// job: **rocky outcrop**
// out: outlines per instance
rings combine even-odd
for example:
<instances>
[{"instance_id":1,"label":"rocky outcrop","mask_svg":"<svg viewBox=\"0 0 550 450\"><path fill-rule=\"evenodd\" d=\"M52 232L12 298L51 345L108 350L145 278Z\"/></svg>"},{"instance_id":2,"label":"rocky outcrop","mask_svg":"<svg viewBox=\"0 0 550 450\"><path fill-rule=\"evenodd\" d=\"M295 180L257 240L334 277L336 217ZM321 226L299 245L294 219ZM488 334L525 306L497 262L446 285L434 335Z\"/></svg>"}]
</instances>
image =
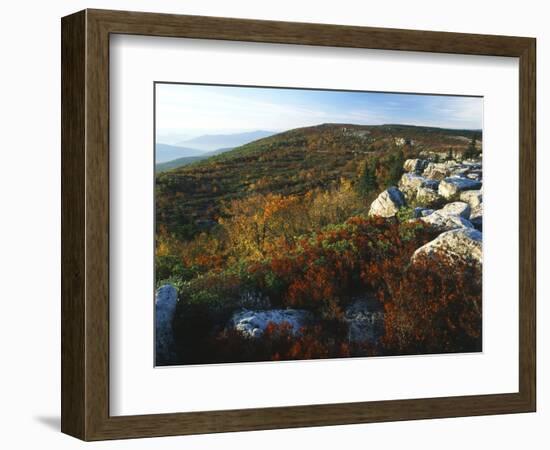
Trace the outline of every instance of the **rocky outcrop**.
<instances>
[{"instance_id":1,"label":"rocky outcrop","mask_svg":"<svg viewBox=\"0 0 550 450\"><path fill-rule=\"evenodd\" d=\"M414 173L406 173L402 175L402 176L398 184L399 189L404 195L407 201L410 201L416 198L417 193L418 189L425 185L427 179L421 176Z\"/></svg>"},{"instance_id":2,"label":"rocky outcrop","mask_svg":"<svg viewBox=\"0 0 550 450\"><path fill-rule=\"evenodd\" d=\"M470 172L466 174L466 177L470 179L478 181L482 181L482 172L480 171L470 171Z\"/></svg>"},{"instance_id":3,"label":"rocky outcrop","mask_svg":"<svg viewBox=\"0 0 550 450\"><path fill-rule=\"evenodd\" d=\"M233 314L228 324L228 328L236 330L245 336L252 338L258 338L263 334L270 323L277 325L285 323L291 327L291 331L296 334L300 332L300 328L306 325L312 321L312 316L310 312L304 310L288 309L274 309L270 310L242 310Z\"/></svg>"},{"instance_id":4,"label":"rocky outcrop","mask_svg":"<svg viewBox=\"0 0 550 450\"><path fill-rule=\"evenodd\" d=\"M469 220L465 219L459 215L448 214L439 210L419 219L424 222L441 231L447 231L455 229L464 228L474 228L473 224Z\"/></svg>"},{"instance_id":5,"label":"rocky outcrop","mask_svg":"<svg viewBox=\"0 0 550 450\"><path fill-rule=\"evenodd\" d=\"M423 186L424 187L437 191L438 189L439 184L439 180L429 179L430 178L425 178L425 182Z\"/></svg>"},{"instance_id":6,"label":"rocky outcrop","mask_svg":"<svg viewBox=\"0 0 550 450\"><path fill-rule=\"evenodd\" d=\"M459 216L465 219L469 219L471 210L470 206L467 203L460 201L450 203L446 204L440 211L442 214Z\"/></svg>"},{"instance_id":7,"label":"rocky outcrop","mask_svg":"<svg viewBox=\"0 0 550 450\"><path fill-rule=\"evenodd\" d=\"M407 160L406 160L403 166L403 170L406 172L410 172L414 173L421 174L423 170L424 170L428 163L428 161L420 159L409 159Z\"/></svg>"},{"instance_id":8,"label":"rocky outcrop","mask_svg":"<svg viewBox=\"0 0 550 450\"><path fill-rule=\"evenodd\" d=\"M441 234L435 239L416 250L412 257L413 263L419 260L419 258L429 256L437 253L443 255L452 261L461 260L481 265L482 263L482 233L472 228L462 228L445 232Z\"/></svg>"},{"instance_id":9,"label":"rocky outcrop","mask_svg":"<svg viewBox=\"0 0 550 450\"><path fill-rule=\"evenodd\" d=\"M438 192L443 197L448 200L452 200L458 197L461 192L469 190L478 190L481 186L481 182L467 178L461 177L455 176L457 177L449 177L442 180L439 185Z\"/></svg>"},{"instance_id":10,"label":"rocky outcrop","mask_svg":"<svg viewBox=\"0 0 550 450\"><path fill-rule=\"evenodd\" d=\"M474 208L482 203L482 192L479 190L469 190L467 191L461 192L459 197L461 201L465 202L469 204L471 208Z\"/></svg>"},{"instance_id":11,"label":"rocky outcrop","mask_svg":"<svg viewBox=\"0 0 550 450\"><path fill-rule=\"evenodd\" d=\"M467 161L463 161L462 164L463 166L468 167L469 170L472 171L477 171L481 172L482 170L482 165L481 160L479 161L469 160Z\"/></svg>"},{"instance_id":12,"label":"rocky outcrop","mask_svg":"<svg viewBox=\"0 0 550 450\"><path fill-rule=\"evenodd\" d=\"M427 187L419 187L416 193L416 204L419 204L429 208L436 208L442 205L445 201L443 197L435 190L431 188Z\"/></svg>"},{"instance_id":13,"label":"rocky outcrop","mask_svg":"<svg viewBox=\"0 0 550 450\"><path fill-rule=\"evenodd\" d=\"M472 209L470 217L470 220L477 230L482 231L483 219L483 203L481 203L472 208Z\"/></svg>"},{"instance_id":14,"label":"rocky outcrop","mask_svg":"<svg viewBox=\"0 0 550 450\"><path fill-rule=\"evenodd\" d=\"M469 170L467 167L461 165L453 168L450 168L449 172L449 176L452 177L464 177L468 174Z\"/></svg>"},{"instance_id":15,"label":"rocky outcrop","mask_svg":"<svg viewBox=\"0 0 550 450\"><path fill-rule=\"evenodd\" d=\"M440 231L439 237L415 251L413 259L438 251L453 259L459 258L472 260L481 265L482 259L481 249L483 212L483 200L482 165L480 161L469 160L459 161L452 159L442 162L428 162L424 159L410 159L404 162L404 172L399 182L399 190L393 187L382 193L371 205L370 214L382 217L393 217L402 206L406 203L414 207L412 221L421 221Z\"/></svg>"},{"instance_id":16,"label":"rocky outcrop","mask_svg":"<svg viewBox=\"0 0 550 450\"><path fill-rule=\"evenodd\" d=\"M389 218L395 216L400 208L406 205L405 197L401 191L395 187L392 186L380 194L373 202L370 207L369 216Z\"/></svg>"},{"instance_id":17,"label":"rocky outcrop","mask_svg":"<svg viewBox=\"0 0 550 450\"><path fill-rule=\"evenodd\" d=\"M453 164L457 163L453 161L451 163L447 162L439 163L431 162L427 165L422 174L424 177L435 180L442 180L450 175L450 168Z\"/></svg>"},{"instance_id":18,"label":"rocky outcrop","mask_svg":"<svg viewBox=\"0 0 550 450\"><path fill-rule=\"evenodd\" d=\"M159 287L156 293L155 300L155 356L156 364L160 365L168 363L174 360L175 356L175 346L172 325L177 303L178 295L175 287L169 284Z\"/></svg>"}]
</instances>

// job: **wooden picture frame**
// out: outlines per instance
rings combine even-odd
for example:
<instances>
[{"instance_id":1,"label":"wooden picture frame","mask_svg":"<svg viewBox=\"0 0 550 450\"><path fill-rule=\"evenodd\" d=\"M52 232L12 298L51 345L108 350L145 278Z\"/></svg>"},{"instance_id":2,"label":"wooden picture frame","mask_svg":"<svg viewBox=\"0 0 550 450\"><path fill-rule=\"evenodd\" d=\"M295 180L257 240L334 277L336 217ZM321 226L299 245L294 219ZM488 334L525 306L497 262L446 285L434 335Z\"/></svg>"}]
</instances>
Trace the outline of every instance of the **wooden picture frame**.
<instances>
[{"instance_id":1,"label":"wooden picture frame","mask_svg":"<svg viewBox=\"0 0 550 450\"><path fill-rule=\"evenodd\" d=\"M64 433L86 440L129 438L298 427L527 412L535 411L536 405L536 233L536 128L535 107L536 41L532 38L281 22L99 10L86 10L62 18L62 409L61 426ZM226 40L425 52L518 57L520 74L519 209L519 391L515 393L281 407L253 409L126 416L109 416L109 35L118 34Z\"/></svg>"}]
</instances>

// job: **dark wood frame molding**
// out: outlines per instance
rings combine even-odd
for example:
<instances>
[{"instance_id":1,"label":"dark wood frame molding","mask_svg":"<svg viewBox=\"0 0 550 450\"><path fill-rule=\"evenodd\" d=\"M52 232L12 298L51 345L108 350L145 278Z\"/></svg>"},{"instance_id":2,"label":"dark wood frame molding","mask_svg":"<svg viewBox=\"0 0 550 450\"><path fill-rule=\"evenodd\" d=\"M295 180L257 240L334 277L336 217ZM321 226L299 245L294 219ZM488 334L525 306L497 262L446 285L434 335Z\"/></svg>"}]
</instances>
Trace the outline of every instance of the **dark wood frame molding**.
<instances>
[{"instance_id":1,"label":"dark wood frame molding","mask_svg":"<svg viewBox=\"0 0 550 450\"><path fill-rule=\"evenodd\" d=\"M532 38L344 26L99 10L86 10L62 18L62 376L62 431L84 440L113 439L390 421L526 412L536 410L536 166L536 40ZM519 393L282 407L254 409L129 416L109 416L109 72L109 35L127 34L377 49L518 57L520 76L520 135L519 240Z\"/></svg>"}]
</instances>

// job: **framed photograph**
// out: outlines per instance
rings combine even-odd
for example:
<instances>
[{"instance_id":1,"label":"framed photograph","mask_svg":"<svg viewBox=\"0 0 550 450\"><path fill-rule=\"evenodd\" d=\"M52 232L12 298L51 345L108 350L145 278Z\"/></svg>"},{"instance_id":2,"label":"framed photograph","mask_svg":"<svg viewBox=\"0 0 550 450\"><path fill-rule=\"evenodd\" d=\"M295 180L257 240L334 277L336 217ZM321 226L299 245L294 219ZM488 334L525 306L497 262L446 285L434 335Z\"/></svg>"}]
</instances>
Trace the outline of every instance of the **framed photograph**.
<instances>
[{"instance_id":1,"label":"framed photograph","mask_svg":"<svg viewBox=\"0 0 550 450\"><path fill-rule=\"evenodd\" d=\"M535 38L529 38L96 10L87 10L62 18L62 431L85 440L96 440L527 412L536 410L535 280L536 208Z\"/></svg>"}]
</instances>

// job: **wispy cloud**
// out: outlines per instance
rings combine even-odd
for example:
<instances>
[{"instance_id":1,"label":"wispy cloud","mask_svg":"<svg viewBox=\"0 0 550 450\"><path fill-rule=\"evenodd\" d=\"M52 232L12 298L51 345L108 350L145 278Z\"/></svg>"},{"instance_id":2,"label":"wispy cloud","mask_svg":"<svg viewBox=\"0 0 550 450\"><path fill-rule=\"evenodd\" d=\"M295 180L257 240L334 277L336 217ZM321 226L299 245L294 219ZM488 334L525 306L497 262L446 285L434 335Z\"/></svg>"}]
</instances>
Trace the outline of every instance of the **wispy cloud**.
<instances>
[{"instance_id":1,"label":"wispy cloud","mask_svg":"<svg viewBox=\"0 0 550 450\"><path fill-rule=\"evenodd\" d=\"M237 132L260 129L277 131L329 122L340 123L372 124L397 123L458 128L482 128L482 98L382 93L325 91L265 88L252 88L174 84L156 84L156 102L157 136L166 136L172 133L184 134Z\"/></svg>"}]
</instances>

